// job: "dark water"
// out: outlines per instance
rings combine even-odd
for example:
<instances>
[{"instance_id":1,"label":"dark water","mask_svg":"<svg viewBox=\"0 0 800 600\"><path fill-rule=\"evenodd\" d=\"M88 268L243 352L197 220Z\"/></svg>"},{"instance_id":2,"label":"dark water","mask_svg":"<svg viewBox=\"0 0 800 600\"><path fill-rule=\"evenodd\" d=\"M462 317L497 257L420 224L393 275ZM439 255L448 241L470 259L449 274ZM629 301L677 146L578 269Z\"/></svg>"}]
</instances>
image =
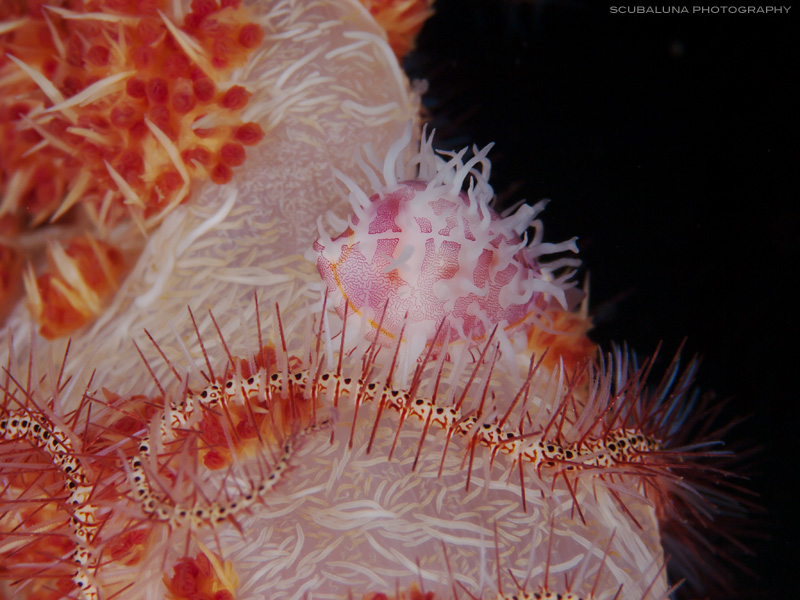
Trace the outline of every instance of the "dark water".
<instances>
[{"instance_id":1,"label":"dark water","mask_svg":"<svg viewBox=\"0 0 800 600\"><path fill-rule=\"evenodd\" d=\"M798 7L786 15L719 14L641 15L612 14L608 4L562 1L437 0L438 13L422 33L419 50L405 61L410 75L430 80L427 105L444 147L497 142L492 155L495 190L510 200L553 198L544 215L546 241L559 241L576 234L590 280L596 323L594 337L605 346L625 340L644 355L663 340L663 365L686 336L686 356L696 352L705 356L699 382L703 390L731 400L726 419L750 413L752 417L733 431L731 442L764 448L748 465L767 514L758 516L751 529L773 536L771 541L746 540L759 556L745 561L761 578L742 577L741 588L748 598L766 598L797 586L798 542L795 439L800 426L796 349L800 343L797 284L800 255L800 209L797 202L798 128Z\"/></svg>"}]
</instances>

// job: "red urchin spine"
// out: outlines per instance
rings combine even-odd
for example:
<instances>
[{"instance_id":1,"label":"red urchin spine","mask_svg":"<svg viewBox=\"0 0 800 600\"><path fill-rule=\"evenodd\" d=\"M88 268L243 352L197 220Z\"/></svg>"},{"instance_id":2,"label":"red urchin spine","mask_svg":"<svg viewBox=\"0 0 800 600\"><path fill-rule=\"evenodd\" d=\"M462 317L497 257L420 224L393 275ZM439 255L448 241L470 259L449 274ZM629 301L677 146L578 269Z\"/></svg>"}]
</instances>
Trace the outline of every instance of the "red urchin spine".
<instances>
[{"instance_id":1,"label":"red urchin spine","mask_svg":"<svg viewBox=\"0 0 800 600\"><path fill-rule=\"evenodd\" d=\"M418 394L422 371L428 367L432 350L419 366L409 389L390 386L393 370L381 381L372 380L378 350L377 345L364 358L361 377L347 377L340 364L333 370L324 370L318 344L316 358L309 352L310 368L288 355L282 337L279 352L263 347L258 325L260 350L254 358L246 361L233 357L212 314L211 318L228 359L222 376L215 374L195 321L195 327L206 362L208 384L193 392L148 332L148 336L177 380L182 392L170 397L147 364L162 398L156 405L165 409L151 431L166 445L163 453L152 452L159 441L151 440L151 433L128 437L137 444L133 452L118 454L127 473L132 499L141 509L144 523L192 530L229 520L235 527L237 513L248 511L282 480L294 451L294 441L325 426L325 421L316 422L317 401L334 394L336 403L346 395L358 404L370 402L399 414L401 421L412 416L424 426L419 447L431 429L442 429L446 436L466 439L470 458L479 446L519 464L521 487L523 466L554 485L562 477L580 514L574 478L585 477L612 484L620 478L636 478L640 486L631 491L654 500L662 516L686 504L702 517L716 507L691 505L683 479L687 474L722 473L697 463L718 453L684 442L682 425L691 417L691 404L683 406L697 362L693 360L682 374L675 359L657 389L648 393L645 382L654 361L648 360L640 367L619 351L613 360L614 365L584 366L567 375L556 410L539 416L526 407L530 388L544 357L532 357L527 378L514 395L502 400L507 407L502 413L487 393L495 358L487 359L493 341L489 338L463 390L446 403L437 396L445 352L440 353L433 372L438 382L431 396ZM180 466L186 455L205 456L220 449L234 454L245 443L268 444L271 438L279 443L273 468L264 468L232 497L205 497L194 472ZM49 454L65 481L80 484L75 535L79 542L74 561L79 567L72 580L92 598L95 537L76 528L95 526L97 483L92 484L71 446L65 450L68 437L48 428ZM22 439L42 423L29 418L26 425L12 419L31 414L35 407L22 412L7 410L2 425L5 439ZM465 400L481 369L487 371L469 412ZM180 492L173 480L197 481L192 497ZM257 420L250 405L255 403L265 412ZM276 328L282 333L280 311L276 309ZM205 423L199 428L194 425L199 411ZM516 426L509 423L518 410L521 418ZM624 509L622 498L609 485L609 489ZM31 442L39 448L45 434ZM218 468L231 463L222 456ZM589 389L588 399L577 399ZM210 438L216 426L220 434Z\"/></svg>"},{"instance_id":2,"label":"red urchin spine","mask_svg":"<svg viewBox=\"0 0 800 600\"><path fill-rule=\"evenodd\" d=\"M195 479L196 475L185 470L183 455L191 445L193 454L211 451L209 445L191 444L203 438L194 428L192 417L200 409L208 418L221 408L225 416L219 422L225 432L225 446L233 451L249 439L262 439L261 427L270 421L255 422L252 411L237 415L240 424L227 433L235 406L228 406L228 400L248 403L254 395L256 403L264 384L252 376L244 377L229 354L232 377L227 380L225 395L214 382L197 394L190 392L176 370L172 369L184 391L166 402L165 410L155 415L158 441L151 440L150 427L143 436L130 433L140 428L141 419L134 410L143 399L135 397L122 401L107 392L112 408L127 413L118 423L106 428L90 422L93 399L86 392L69 425L48 409L36 404L30 391L32 382L22 385L6 370L5 399L0 416L0 440L3 444L23 442L34 448L52 464L55 481L45 489L36 477L32 479L3 468L5 492L22 486L21 505L37 506L31 515L55 501L67 512L71 551L71 582L82 600L97 600L102 592L96 577L103 548L115 549L111 554L127 556L131 547L143 543L152 525L165 524L172 530L187 526L189 531L227 521L237 525L234 517L248 510L281 481L299 439L326 426L326 421L296 426L285 433L276 433L281 448L271 468L259 462L259 473L234 497L208 498L198 484L190 496L175 493L172 480ZM104 477L105 464L114 457L104 450L119 434L123 436L116 451L130 484L129 497L140 507L143 517L126 526L121 534L99 537L101 529L115 511L107 507L110 497L116 502L125 497L118 492L121 481L114 475ZM28 498L27 490L37 484L46 495L52 486L58 496ZM24 536L31 518L21 513L14 529ZM81 437L72 430L80 414L86 414L84 433ZM32 572L30 579L42 579L49 576L49 570ZM164 388L145 361L159 391L166 398ZM145 400L144 408L152 414L158 403ZM135 442L135 449L126 457L127 440ZM62 388L63 361L55 389ZM165 452L156 455L152 448L165 445ZM17 400L15 390L22 391L25 400ZM19 409L11 410L7 405L12 402L19 404ZM80 452L75 450L78 439L83 442ZM211 364L207 363L213 382L215 377ZM134 420L123 426L125 419ZM147 524L143 529L136 522Z\"/></svg>"},{"instance_id":3,"label":"red urchin spine","mask_svg":"<svg viewBox=\"0 0 800 600\"><path fill-rule=\"evenodd\" d=\"M386 408L400 414L400 425L410 415L423 424L420 447L433 424L444 430L447 437L458 436L472 441L470 455L478 444L521 464L530 464L541 479L563 480L572 494L577 512L582 516L576 495L575 478L589 477L608 486L608 491L633 522L637 522L614 484L623 479L635 481L630 494L654 501L662 524L681 514L686 532L709 528L712 518L730 504L741 517L746 501L741 499L742 490L728 480L731 474L719 465L730 453L713 448L725 431L700 431L700 439L690 444L687 437L709 418L705 410L697 406L690 389L699 361L694 357L682 372L680 368L680 349L656 388L647 387L647 380L656 358L652 357L639 366L634 358L619 350L607 364L581 364L567 378L562 402L532 433L525 433L520 422L516 429L506 424L514 406L526 395L532 378L543 359L532 357L528 377L501 418L485 407L486 394L475 412L463 413L461 407L467 389L454 404L442 404L435 399L417 395L415 383L410 390L389 386L390 377L380 381L370 381L370 357L366 355L361 378L345 377L340 367L332 371L322 369L272 373L268 380L274 396L286 392L286 377L296 391L315 398L332 391L338 401L345 394L357 403L378 402L378 416ZM708 477L724 487L714 490L702 481ZM579 400L578 388L590 391L587 399ZM488 343L475 369L484 362Z\"/></svg>"},{"instance_id":4,"label":"red urchin spine","mask_svg":"<svg viewBox=\"0 0 800 600\"><path fill-rule=\"evenodd\" d=\"M0 421L0 441L11 442L27 442L37 449L49 459L63 478L64 491L67 495L62 505L70 515L69 521L71 534L75 541L74 551L70 554L74 569L71 575L72 582L80 591L83 600L95 600L99 599L98 590L93 581L92 571L97 565L91 550L91 542L100 523L99 508L92 500L97 491L74 448L70 434L40 409L32 401L30 406L23 405L17 410L8 410L7 405ZM5 392L7 402L10 392L6 387Z\"/></svg>"}]
</instances>

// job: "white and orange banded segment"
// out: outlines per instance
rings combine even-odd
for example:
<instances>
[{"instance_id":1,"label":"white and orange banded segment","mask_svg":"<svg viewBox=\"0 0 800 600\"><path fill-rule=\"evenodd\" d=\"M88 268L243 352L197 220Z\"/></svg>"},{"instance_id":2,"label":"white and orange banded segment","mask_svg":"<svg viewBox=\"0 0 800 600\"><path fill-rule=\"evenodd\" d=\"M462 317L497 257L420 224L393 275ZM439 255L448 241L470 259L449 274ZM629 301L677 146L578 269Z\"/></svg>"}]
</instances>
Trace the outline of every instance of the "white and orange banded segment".
<instances>
[{"instance_id":1,"label":"white and orange banded segment","mask_svg":"<svg viewBox=\"0 0 800 600\"><path fill-rule=\"evenodd\" d=\"M635 461L648 452L656 452L662 448L662 443L636 429L622 427L608 431L601 437L584 439L574 443L566 443L539 435L526 434L499 424L497 417L486 423L476 414L464 414L456 404L443 406L428 398L411 396L407 391L396 389L376 382L342 376L334 371L324 371L315 375L305 369L288 373L288 380L295 389L295 393L304 394L309 384L315 387L312 396L321 397L330 389L354 399L377 402L402 414L415 417L419 421L433 423L450 435L456 434L469 438L474 435L482 445L532 464L534 468L563 466L568 469L577 469L585 467L607 467L614 464ZM233 402L252 397L258 393L258 381L263 375L250 376L247 380L229 378L222 385L212 384L188 396L195 401L213 405L222 400ZM281 373L272 373L268 380L272 395L282 395L288 388Z\"/></svg>"},{"instance_id":2,"label":"white and orange banded segment","mask_svg":"<svg viewBox=\"0 0 800 600\"><path fill-rule=\"evenodd\" d=\"M100 591L91 574L98 566L93 547L94 532L99 523L97 516L100 507L92 498L94 485L81 463L68 434L44 413L31 407L7 412L0 421L0 441L26 441L42 451L63 476L67 495L66 505L71 514L70 523L75 542L75 550L70 557L76 568L71 577L83 600L100 600ZM127 461L132 497L140 507L146 518L168 523L172 527L199 527L224 521L248 509L279 483L293 453L295 438L326 427L326 421L306 428L294 436L287 436L282 445L281 452L271 472L239 497L226 502L213 502L206 506L176 504L163 494L154 491L144 466L151 455L151 441L148 434L139 440L136 454ZM163 411L159 427L162 439L171 439L182 434L194 409L194 403L191 395ZM204 405L213 405L217 401L204 390L197 396Z\"/></svg>"}]
</instances>

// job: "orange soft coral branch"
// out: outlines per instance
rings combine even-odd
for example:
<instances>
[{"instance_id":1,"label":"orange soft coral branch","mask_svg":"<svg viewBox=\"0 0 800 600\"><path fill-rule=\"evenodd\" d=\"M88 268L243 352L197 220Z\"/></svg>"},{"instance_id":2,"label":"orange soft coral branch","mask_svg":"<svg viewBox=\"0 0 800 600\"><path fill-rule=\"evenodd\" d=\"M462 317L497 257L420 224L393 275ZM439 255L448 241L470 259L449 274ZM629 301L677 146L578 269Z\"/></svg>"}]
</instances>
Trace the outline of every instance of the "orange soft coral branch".
<instances>
[{"instance_id":1,"label":"orange soft coral branch","mask_svg":"<svg viewBox=\"0 0 800 600\"><path fill-rule=\"evenodd\" d=\"M81 1L68 6L5 5L0 17L0 218L13 219L25 229L67 217L75 206L83 207L90 220L100 227L115 224L132 214L140 226L153 227L170 211L189 198L194 181L209 179L218 185L229 182L246 157L246 147L258 144L265 135L259 124L242 122L240 115L251 95L243 86L225 86L228 71L242 64L263 39L263 32L237 0L210 1L195 0L181 25L168 15L171 4L165 0L132 3L121 0ZM28 277L29 300L44 335L52 338L70 333L98 314L100 298L108 295L103 276L82 286L67 283L62 276L42 275L33 290L33 274ZM11 297L20 279L19 257L9 248L3 253L1 299ZM86 18L87 13L102 14L104 18Z\"/></svg>"},{"instance_id":2,"label":"orange soft coral branch","mask_svg":"<svg viewBox=\"0 0 800 600\"><path fill-rule=\"evenodd\" d=\"M387 33L389 45L400 60L409 52L414 49L416 37L426 20L433 15L433 0L360 0L376 21Z\"/></svg>"},{"instance_id":3,"label":"orange soft coral branch","mask_svg":"<svg viewBox=\"0 0 800 600\"><path fill-rule=\"evenodd\" d=\"M50 339L68 334L85 324L90 319L100 313L106 301L117 288L124 269L124 260L121 252L113 246L86 235L70 240L64 248L58 243L51 244L47 253L52 270L36 278L30 268L25 277L25 282L29 305L40 326L40 333Z\"/></svg>"},{"instance_id":4,"label":"orange soft coral branch","mask_svg":"<svg viewBox=\"0 0 800 600\"><path fill-rule=\"evenodd\" d=\"M126 2L111 1L72 3L69 10L56 7L9 13L0 34L0 85L4 100L0 101L0 191L3 197L0 213L23 214L34 224L60 217L79 201L90 205L110 223L122 218L128 210L141 209L150 218L187 199L191 180L211 177L216 183L227 183L232 175L229 168L241 165L244 159L238 114L250 98L241 86L225 87L224 80L231 68L241 65L263 38L263 33L238 2L194 2L183 26L168 17L168 2L161 0L131 7ZM197 131L192 127L198 119L224 112L223 124ZM254 144L264 136L257 124L247 124L246 143ZM100 211L108 188L114 192L113 208ZM87 12L103 13L104 20L82 18Z\"/></svg>"}]
</instances>

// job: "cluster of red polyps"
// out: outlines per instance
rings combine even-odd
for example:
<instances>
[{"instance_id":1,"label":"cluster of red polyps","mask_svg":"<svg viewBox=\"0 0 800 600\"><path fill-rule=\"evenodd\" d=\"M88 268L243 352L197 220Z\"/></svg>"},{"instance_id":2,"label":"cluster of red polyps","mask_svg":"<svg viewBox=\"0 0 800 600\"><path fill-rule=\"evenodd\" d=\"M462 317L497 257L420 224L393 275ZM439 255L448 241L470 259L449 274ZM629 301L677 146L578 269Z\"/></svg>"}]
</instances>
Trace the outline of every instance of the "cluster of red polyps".
<instances>
[{"instance_id":1,"label":"cluster of red polyps","mask_svg":"<svg viewBox=\"0 0 800 600\"><path fill-rule=\"evenodd\" d=\"M169 211L189 198L194 181L209 179L217 184L227 183L246 158L246 147L257 144L265 136L259 124L243 122L240 115L251 95L243 86L225 84L230 69L242 64L250 53L261 44L263 32L237 0L193 0L182 24L172 17L168 0L71 0L67 2L2 3L0 13L0 218L10 219L21 234L48 221L87 222L93 234L131 217L145 230L155 226ZM43 329L61 336L81 326L88 319L46 320L51 312L85 313L85 307L75 306L63 291L39 291L44 303L71 304L73 311L33 310ZM3 275L17 279L21 270L15 261L3 260ZM6 237L4 247L15 250L15 239ZM47 281L40 276L38 286L47 288ZM3 283L0 293L15 286Z\"/></svg>"},{"instance_id":2,"label":"cluster of red polyps","mask_svg":"<svg viewBox=\"0 0 800 600\"><path fill-rule=\"evenodd\" d=\"M233 600L234 596L219 579L227 579L226 575L235 577L229 565L224 563L215 555L213 564L206 554L199 552L196 557L184 556L173 568L173 574L171 578L164 577L164 581L168 591L168 597L174 600Z\"/></svg>"}]
</instances>

